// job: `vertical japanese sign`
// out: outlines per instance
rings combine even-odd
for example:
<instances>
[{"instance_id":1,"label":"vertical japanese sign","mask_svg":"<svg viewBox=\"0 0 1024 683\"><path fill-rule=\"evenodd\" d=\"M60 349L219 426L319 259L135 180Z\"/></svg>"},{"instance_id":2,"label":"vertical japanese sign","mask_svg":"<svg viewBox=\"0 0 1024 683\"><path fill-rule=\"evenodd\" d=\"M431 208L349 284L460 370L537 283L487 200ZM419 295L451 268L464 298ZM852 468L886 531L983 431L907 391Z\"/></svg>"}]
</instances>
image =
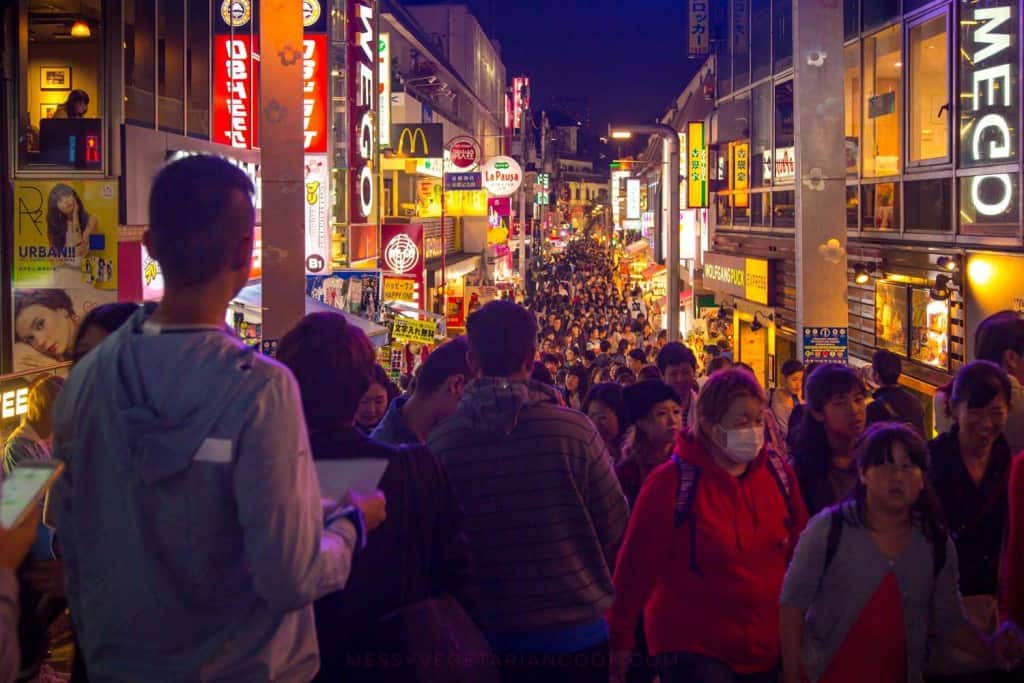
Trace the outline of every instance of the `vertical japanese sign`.
<instances>
[{"instance_id":1,"label":"vertical japanese sign","mask_svg":"<svg viewBox=\"0 0 1024 683\"><path fill-rule=\"evenodd\" d=\"M529 109L530 99L530 82L529 78L523 77L517 77L513 79L513 92L512 94L514 111L513 122L513 128L517 130L521 129L523 122L524 110Z\"/></svg>"},{"instance_id":2,"label":"vertical japanese sign","mask_svg":"<svg viewBox=\"0 0 1024 683\"><path fill-rule=\"evenodd\" d=\"M688 57L693 58L702 58L709 54L710 10L710 0L688 0Z\"/></svg>"},{"instance_id":3,"label":"vertical japanese sign","mask_svg":"<svg viewBox=\"0 0 1024 683\"><path fill-rule=\"evenodd\" d=\"M687 176L688 180L687 203L688 208L698 208L707 206L707 150L704 139L704 122L689 122L687 136L688 142L687 157L688 161Z\"/></svg>"},{"instance_id":4,"label":"vertical japanese sign","mask_svg":"<svg viewBox=\"0 0 1024 683\"><path fill-rule=\"evenodd\" d=\"M327 55L327 34L312 34L307 31L303 40L303 92L304 150L308 153L326 154L327 150L327 74L328 70Z\"/></svg>"},{"instance_id":5,"label":"vertical japanese sign","mask_svg":"<svg viewBox=\"0 0 1024 683\"><path fill-rule=\"evenodd\" d=\"M390 33L382 33L379 38L378 45L379 75L379 145L388 148L391 144L391 92L392 88L391 75Z\"/></svg>"},{"instance_id":6,"label":"vertical japanese sign","mask_svg":"<svg viewBox=\"0 0 1024 683\"><path fill-rule=\"evenodd\" d=\"M330 171L327 152L328 146L328 82L327 11L320 0L303 0L303 121L304 143L305 267L307 275L322 273L329 270L331 257L331 233L329 205Z\"/></svg>"},{"instance_id":7,"label":"vertical japanese sign","mask_svg":"<svg viewBox=\"0 0 1024 683\"><path fill-rule=\"evenodd\" d=\"M349 182L348 223L352 225L376 222L377 194L375 171L375 160L378 149L376 127L374 119L379 99L376 74L378 70L378 43L375 28L375 0L346 0L346 13L348 52L347 72L348 92L348 165Z\"/></svg>"},{"instance_id":8,"label":"vertical japanese sign","mask_svg":"<svg viewBox=\"0 0 1024 683\"><path fill-rule=\"evenodd\" d=\"M306 266L307 275L322 273L329 268L331 251L331 231L329 209L329 192L330 172L327 154L306 154L304 161L304 183Z\"/></svg>"},{"instance_id":9,"label":"vertical japanese sign","mask_svg":"<svg viewBox=\"0 0 1024 683\"><path fill-rule=\"evenodd\" d=\"M259 42L255 19L259 10L258 0L225 0L220 3L214 3L213 18L214 33L213 44L213 142L238 148L250 149L258 147L259 72Z\"/></svg>"},{"instance_id":10,"label":"vertical japanese sign","mask_svg":"<svg viewBox=\"0 0 1024 683\"><path fill-rule=\"evenodd\" d=\"M626 218L630 220L639 219L641 212L641 183L639 179L633 178L626 179Z\"/></svg>"},{"instance_id":11,"label":"vertical japanese sign","mask_svg":"<svg viewBox=\"0 0 1024 683\"><path fill-rule=\"evenodd\" d=\"M730 186L734 192L733 197L734 206L741 208L747 208L749 204L749 162L749 143L735 143L731 145L732 156Z\"/></svg>"},{"instance_id":12,"label":"vertical japanese sign","mask_svg":"<svg viewBox=\"0 0 1024 683\"><path fill-rule=\"evenodd\" d=\"M13 303L12 332L15 371L38 369L69 360L79 322L94 306L116 301L118 286L117 254L118 201L116 180L52 180L14 183L14 218Z\"/></svg>"}]
</instances>

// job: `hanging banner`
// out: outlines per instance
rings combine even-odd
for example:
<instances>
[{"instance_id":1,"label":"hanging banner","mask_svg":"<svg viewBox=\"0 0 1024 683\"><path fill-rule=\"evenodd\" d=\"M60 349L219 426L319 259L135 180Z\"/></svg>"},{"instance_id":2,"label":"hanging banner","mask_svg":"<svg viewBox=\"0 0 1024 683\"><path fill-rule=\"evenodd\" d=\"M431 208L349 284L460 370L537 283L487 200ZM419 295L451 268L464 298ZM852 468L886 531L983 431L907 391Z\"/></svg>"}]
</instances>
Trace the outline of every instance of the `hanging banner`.
<instances>
[{"instance_id":1,"label":"hanging banner","mask_svg":"<svg viewBox=\"0 0 1024 683\"><path fill-rule=\"evenodd\" d=\"M688 0L688 57L693 58L705 58L709 53L710 39L710 8L711 0Z\"/></svg>"},{"instance_id":2,"label":"hanging banner","mask_svg":"<svg viewBox=\"0 0 1024 683\"><path fill-rule=\"evenodd\" d=\"M306 275L321 273L329 267L331 256L331 236L329 194L330 172L327 154L320 155L306 154L305 159L305 258Z\"/></svg>"},{"instance_id":3,"label":"hanging banner","mask_svg":"<svg viewBox=\"0 0 1024 683\"><path fill-rule=\"evenodd\" d=\"M697 208L707 206L707 182L708 178L707 157L707 149L705 145L704 128L704 122L689 122L688 127L688 151L687 155L688 161L687 175L688 179L687 204L688 208Z\"/></svg>"},{"instance_id":4,"label":"hanging banner","mask_svg":"<svg viewBox=\"0 0 1024 683\"><path fill-rule=\"evenodd\" d=\"M328 106L327 87L328 60L327 55L327 36L323 34L312 34L307 32L303 40L303 92L304 150L308 153L327 153L327 110Z\"/></svg>"},{"instance_id":5,"label":"hanging banner","mask_svg":"<svg viewBox=\"0 0 1024 683\"><path fill-rule=\"evenodd\" d=\"M245 149L258 148L259 72L259 45L256 19L259 15L259 0L226 0L214 3L214 19L213 54L210 59L213 67L212 140L217 143Z\"/></svg>"},{"instance_id":6,"label":"hanging banner","mask_svg":"<svg viewBox=\"0 0 1024 683\"><path fill-rule=\"evenodd\" d=\"M346 0L347 49L348 117L348 223L353 225L377 222L377 179L374 171L378 149L374 119L379 99L376 74L379 67L375 0Z\"/></svg>"},{"instance_id":7,"label":"hanging banner","mask_svg":"<svg viewBox=\"0 0 1024 683\"><path fill-rule=\"evenodd\" d=\"M80 320L96 305L116 301L118 285L117 253L118 203L117 182L106 180L64 180L60 181L19 181L14 184L13 305L12 331L15 371L43 368L69 359Z\"/></svg>"},{"instance_id":8,"label":"hanging banner","mask_svg":"<svg viewBox=\"0 0 1024 683\"><path fill-rule=\"evenodd\" d=\"M749 187L749 144L744 142L731 144L732 156L730 186L733 191L733 206L746 209L749 205L749 195L747 191Z\"/></svg>"}]
</instances>

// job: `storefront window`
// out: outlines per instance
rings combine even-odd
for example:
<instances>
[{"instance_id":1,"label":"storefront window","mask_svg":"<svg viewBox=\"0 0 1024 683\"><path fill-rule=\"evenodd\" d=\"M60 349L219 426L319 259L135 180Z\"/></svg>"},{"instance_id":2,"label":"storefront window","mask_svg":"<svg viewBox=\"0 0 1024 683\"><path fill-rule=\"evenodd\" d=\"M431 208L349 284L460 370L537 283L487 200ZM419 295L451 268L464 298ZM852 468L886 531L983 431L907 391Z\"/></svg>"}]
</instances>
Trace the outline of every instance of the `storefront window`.
<instances>
[{"instance_id":1,"label":"storefront window","mask_svg":"<svg viewBox=\"0 0 1024 683\"><path fill-rule=\"evenodd\" d=\"M949 362L949 316L950 308L948 300L933 300L927 290L914 288L911 294L911 309L912 331L910 349L910 357L925 364L942 369L948 368Z\"/></svg>"},{"instance_id":2,"label":"storefront window","mask_svg":"<svg viewBox=\"0 0 1024 683\"><path fill-rule=\"evenodd\" d=\"M869 30L883 25L896 18L899 13L899 0L866 0L862 5L864 30Z\"/></svg>"},{"instance_id":3,"label":"storefront window","mask_svg":"<svg viewBox=\"0 0 1024 683\"><path fill-rule=\"evenodd\" d=\"M188 105L187 134L208 139L210 128L210 5L209 0L189 0L188 7L187 47L186 52L187 87L187 99Z\"/></svg>"},{"instance_id":4,"label":"storefront window","mask_svg":"<svg viewBox=\"0 0 1024 683\"><path fill-rule=\"evenodd\" d=\"M875 328L876 344L877 349L884 349L903 356L907 356L908 324L907 320L908 302L908 289L906 285L895 284L878 280L876 284L875 307Z\"/></svg>"},{"instance_id":5,"label":"storefront window","mask_svg":"<svg viewBox=\"0 0 1024 683\"><path fill-rule=\"evenodd\" d=\"M862 186L862 229L867 230L897 230L899 226L899 219L897 195L897 184L893 182Z\"/></svg>"},{"instance_id":6,"label":"storefront window","mask_svg":"<svg viewBox=\"0 0 1024 683\"><path fill-rule=\"evenodd\" d=\"M775 227L780 227L789 228L795 226L795 193L792 191L773 192L773 222Z\"/></svg>"},{"instance_id":7,"label":"storefront window","mask_svg":"<svg viewBox=\"0 0 1024 683\"><path fill-rule=\"evenodd\" d=\"M771 74L771 32L767 29L771 24L771 0L751 0L751 81L755 82Z\"/></svg>"},{"instance_id":8,"label":"storefront window","mask_svg":"<svg viewBox=\"0 0 1024 683\"><path fill-rule=\"evenodd\" d=\"M159 107L158 122L161 129L184 133L184 103L185 81L184 59L185 45L185 8L181 0L160 0L157 16L158 78Z\"/></svg>"},{"instance_id":9,"label":"storefront window","mask_svg":"<svg viewBox=\"0 0 1024 683\"><path fill-rule=\"evenodd\" d=\"M713 44L716 54L717 83L716 94L720 97L730 94L733 90L731 77L732 73L731 28L730 3L726 2L716 2L711 4L713 8L712 19L714 23L713 36L719 39Z\"/></svg>"},{"instance_id":10,"label":"storefront window","mask_svg":"<svg viewBox=\"0 0 1024 683\"><path fill-rule=\"evenodd\" d=\"M730 213L730 198L728 193L719 193L715 195L716 219L717 225L732 225Z\"/></svg>"},{"instance_id":11,"label":"storefront window","mask_svg":"<svg viewBox=\"0 0 1024 683\"><path fill-rule=\"evenodd\" d=\"M951 229L952 195L951 181L947 178L925 180L904 183L904 194L906 225L907 230L939 231L946 232Z\"/></svg>"},{"instance_id":12,"label":"storefront window","mask_svg":"<svg viewBox=\"0 0 1024 683\"><path fill-rule=\"evenodd\" d=\"M959 178L960 217L961 231L968 234L1003 234L1018 235L1020 218L1019 203L1019 173L1001 173Z\"/></svg>"},{"instance_id":13,"label":"storefront window","mask_svg":"<svg viewBox=\"0 0 1024 683\"><path fill-rule=\"evenodd\" d=\"M763 226L767 227L771 225L771 216L770 211L771 201L771 197L770 193L759 192L750 194L750 204L751 224L757 226Z\"/></svg>"},{"instance_id":14,"label":"storefront window","mask_svg":"<svg viewBox=\"0 0 1024 683\"><path fill-rule=\"evenodd\" d=\"M860 4L859 0L844 0L844 40L850 40L858 36L860 32Z\"/></svg>"},{"instance_id":15,"label":"storefront window","mask_svg":"<svg viewBox=\"0 0 1024 683\"><path fill-rule=\"evenodd\" d=\"M848 46L844 49L845 68L844 73L844 87L845 121L844 125L845 139L845 151L847 175L856 177L858 172L860 136L861 96L860 43L855 43Z\"/></svg>"},{"instance_id":16,"label":"storefront window","mask_svg":"<svg viewBox=\"0 0 1024 683\"><path fill-rule=\"evenodd\" d=\"M752 91L751 142L751 186L755 187L771 185L771 174L770 169L766 174L764 165L767 158L771 156L772 115L772 84L764 83L755 87Z\"/></svg>"},{"instance_id":17,"label":"storefront window","mask_svg":"<svg viewBox=\"0 0 1024 683\"><path fill-rule=\"evenodd\" d=\"M862 140L863 158L863 176L870 177L897 175L900 171L900 96L902 63L899 26L894 26L864 39L864 123Z\"/></svg>"},{"instance_id":18,"label":"storefront window","mask_svg":"<svg viewBox=\"0 0 1024 683\"><path fill-rule=\"evenodd\" d=\"M102 119L104 115L102 2L74 4L74 14L50 2L33 0L27 3L27 30L21 34L30 38L22 51L28 58L21 66L23 88L20 99L18 137L20 167L42 165L53 167L99 170L102 166Z\"/></svg>"},{"instance_id":19,"label":"storefront window","mask_svg":"<svg viewBox=\"0 0 1024 683\"><path fill-rule=\"evenodd\" d=\"M911 28L909 32L909 56L910 62L909 89L909 154L910 162L947 159L949 151L950 109L948 82L948 47L946 18L943 14Z\"/></svg>"},{"instance_id":20,"label":"storefront window","mask_svg":"<svg viewBox=\"0 0 1024 683\"><path fill-rule=\"evenodd\" d=\"M793 37L792 26L792 0L773 0L773 47L774 69L776 73L786 70L792 66Z\"/></svg>"},{"instance_id":21,"label":"storefront window","mask_svg":"<svg viewBox=\"0 0 1024 683\"><path fill-rule=\"evenodd\" d=\"M846 199L845 203L846 209L846 224L849 229L859 229L859 187L855 185L846 186Z\"/></svg>"},{"instance_id":22,"label":"storefront window","mask_svg":"<svg viewBox=\"0 0 1024 683\"><path fill-rule=\"evenodd\" d=\"M155 23L155 0L124 0L125 86L125 118L129 122L151 127L155 125L156 68Z\"/></svg>"},{"instance_id":23,"label":"storefront window","mask_svg":"<svg viewBox=\"0 0 1024 683\"><path fill-rule=\"evenodd\" d=\"M739 89L750 84L750 6L751 0L733 0L732 25L733 51L732 49L734 88Z\"/></svg>"}]
</instances>

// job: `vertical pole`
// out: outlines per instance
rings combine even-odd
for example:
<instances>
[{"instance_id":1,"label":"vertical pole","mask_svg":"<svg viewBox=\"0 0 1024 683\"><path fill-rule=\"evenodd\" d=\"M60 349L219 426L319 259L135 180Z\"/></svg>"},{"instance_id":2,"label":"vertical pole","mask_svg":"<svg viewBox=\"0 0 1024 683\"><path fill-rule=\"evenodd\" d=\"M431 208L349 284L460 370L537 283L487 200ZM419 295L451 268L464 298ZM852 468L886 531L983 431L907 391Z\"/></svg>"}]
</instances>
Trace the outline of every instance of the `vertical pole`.
<instances>
[{"instance_id":1,"label":"vertical pole","mask_svg":"<svg viewBox=\"0 0 1024 683\"><path fill-rule=\"evenodd\" d=\"M444 160L442 155L442 185L441 208L441 247L442 251L441 258L441 279L442 301L442 313L447 316L447 289L446 266L446 223L445 186Z\"/></svg>"},{"instance_id":2,"label":"vertical pole","mask_svg":"<svg viewBox=\"0 0 1024 683\"><path fill-rule=\"evenodd\" d=\"M804 329L827 329L833 342L848 336L848 280L846 252L845 197L846 169L843 155L835 153L844 145L843 44L842 15L818 0L795 0L793 9L794 39L794 119L796 139L801 142L796 157L796 248L797 340L801 359L814 361L803 354Z\"/></svg>"},{"instance_id":3,"label":"vertical pole","mask_svg":"<svg viewBox=\"0 0 1024 683\"><path fill-rule=\"evenodd\" d=\"M519 202L520 242L520 274L524 299L527 291L526 238L526 197L527 189L525 184L527 161L527 137L526 133L527 119L525 92L525 86L515 95L520 98L522 117L520 124L521 153L523 178L524 182L520 187Z\"/></svg>"},{"instance_id":4,"label":"vertical pole","mask_svg":"<svg viewBox=\"0 0 1024 683\"><path fill-rule=\"evenodd\" d=\"M666 166L663 175L663 182L669 197L668 208L668 259L666 275L667 279L668 314L667 318L668 332L667 336L669 341L678 341L680 337L680 254L679 205L680 199L678 190L680 157L679 139L674 130L668 127L661 135L665 140L668 153Z\"/></svg>"},{"instance_id":5,"label":"vertical pole","mask_svg":"<svg viewBox=\"0 0 1024 683\"><path fill-rule=\"evenodd\" d=\"M303 18L301 5L291 0L264 0L260 4L259 24L262 60L261 67L259 134L262 168L262 242L263 252L262 310L263 339L278 340L305 315L304 215L303 102Z\"/></svg>"}]
</instances>

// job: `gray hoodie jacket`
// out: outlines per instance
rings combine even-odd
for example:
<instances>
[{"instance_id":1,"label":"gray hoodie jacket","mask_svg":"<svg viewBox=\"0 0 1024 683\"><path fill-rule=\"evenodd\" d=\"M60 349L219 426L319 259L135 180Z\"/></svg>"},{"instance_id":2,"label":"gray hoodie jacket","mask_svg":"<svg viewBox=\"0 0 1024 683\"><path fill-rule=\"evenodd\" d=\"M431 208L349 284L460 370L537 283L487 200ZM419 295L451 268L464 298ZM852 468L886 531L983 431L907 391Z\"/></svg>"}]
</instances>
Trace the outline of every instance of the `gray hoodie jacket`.
<instances>
[{"instance_id":1,"label":"gray hoodie jacket","mask_svg":"<svg viewBox=\"0 0 1024 683\"><path fill-rule=\"evenodd\" d=\"M311 458L297 384L285 368L249 350L236 339L217 329L159 331L146 324L141 311L75 368L56 403L54 456L67 466L50 498L65 558L68 594L77 635L93 681L309 681L319 667L311 601L345 586L358 533L346 519L323 528L319 486Z\"/></svg>"}]
</instances>

